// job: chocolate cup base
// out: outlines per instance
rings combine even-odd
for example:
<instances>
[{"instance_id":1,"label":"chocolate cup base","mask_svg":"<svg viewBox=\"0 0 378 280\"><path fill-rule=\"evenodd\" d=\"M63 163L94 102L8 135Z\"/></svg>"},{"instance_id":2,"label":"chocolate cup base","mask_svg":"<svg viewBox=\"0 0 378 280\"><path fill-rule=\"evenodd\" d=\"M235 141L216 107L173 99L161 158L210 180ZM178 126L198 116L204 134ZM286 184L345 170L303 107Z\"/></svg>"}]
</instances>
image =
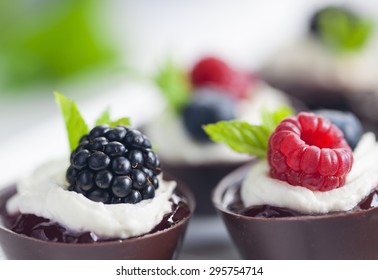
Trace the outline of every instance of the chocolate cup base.
<instances>
[{"instance_id":1,"label":"chocolate cup base","mask_svg":"<svg viewBox=\"0 0 378 280\"><path fill-rule=\"evenodd\" d=\"M224 176L244 164L245 162L241 163L209 164L194 165L178 164L171 164L163 160L162 159L161 165L163 170L168 173L171 178L180 182L189 188L190 188L194 195L196 202L196 209L194 214L203 216L208 215L215 215L216 212L211 202L211 193L214 188Z\"/></svg>"},{"instance_id":2,"label":"chocolate cup base","mask_svg":"<svg viewBox=\"0 0 378 280\"><path fill-rule=\"evenodd\" d=\"M8 259L19 259L23 260L34 259L40 259L45 260L49 259L90 260L94 259L111 260L145 259L149 260L166 259L175 259L180 251L187 225L195 207L195 202L192 193L186 188L182 186L177 186L177 193L186 199L190 210L190 214L175 225L161 231L139 237L114 241L100 242L88 244L71 244L45 241L20 235L6 228L0 224L0 242L5 254ZM4 207L6 202L16 191L15 185L4 189L0 191L0 212L5 211Z\"/></svg>"},{"instance_id":3,"label":"chocolate cup base","mask_svg":"<svg viewBox=\"0 0 378 280\"><path fill-rule=\"evenodd\" d=\"M284 259L306 260L313 259L327 260L332 259L378 259L378 208L353 212L352 211L340 213L313 216L307 215L293 217L269 218L250 217L233 213L227 209L229 195L237 189L251 166L247 165L226 176L219 184L214 191L212 197L213 202L241 256L245 259L271 259L275 260Z\"/></svg>"}]
</instances>

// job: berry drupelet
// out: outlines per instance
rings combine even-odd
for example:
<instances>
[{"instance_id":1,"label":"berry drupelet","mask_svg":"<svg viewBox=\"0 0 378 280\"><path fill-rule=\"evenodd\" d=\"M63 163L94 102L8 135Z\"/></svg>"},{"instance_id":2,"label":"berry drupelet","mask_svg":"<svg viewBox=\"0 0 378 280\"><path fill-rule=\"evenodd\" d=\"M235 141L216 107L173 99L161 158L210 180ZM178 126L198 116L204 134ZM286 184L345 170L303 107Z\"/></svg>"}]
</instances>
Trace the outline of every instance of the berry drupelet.
<instances>
[{"instance_id":1,"label":"berry drupelet","mask_svg":"<svg viewBox=\"0 0 378 280\"><path fill-rule=\"evenodd\" d=\"M155 197L155 191L159 186L159 182L156 176L161 173L160 164L158 157L152 150L150 140L144 135L140 131L123 126L119 126L112 128L106 125L100 125L93 128L88 135L84 135L81 139L78 146L71 154L70 165L66 173L66 178L69 185L68 189L82 194L91 200L107 204L126 203L137 203L145 199L149 199Z\"/></svg>"}]
</instances>

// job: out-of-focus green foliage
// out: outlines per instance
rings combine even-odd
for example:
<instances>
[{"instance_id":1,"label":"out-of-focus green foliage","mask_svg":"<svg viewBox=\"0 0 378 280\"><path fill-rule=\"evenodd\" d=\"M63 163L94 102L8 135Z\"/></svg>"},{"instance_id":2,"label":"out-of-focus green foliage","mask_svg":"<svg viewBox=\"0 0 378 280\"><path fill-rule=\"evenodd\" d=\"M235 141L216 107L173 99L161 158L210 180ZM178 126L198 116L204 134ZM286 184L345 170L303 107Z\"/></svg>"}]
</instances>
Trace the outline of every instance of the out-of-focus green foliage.
<instances>
[{"instance_id":1,"label":"out-of-focus green foliage","mask_svg":"<svg viewBox=\"0 0 378 280\"><path fill-rule=\"evenodd\" d=\"M52 0L0 0L0 87L11 89L44 83L55 84L76 74L104 67L114 66L117 58L117 48L112 45L104 32L105 28L97 12L101 1L95 0L68 0L62 1Z\"/></svg>"}]
</instances>

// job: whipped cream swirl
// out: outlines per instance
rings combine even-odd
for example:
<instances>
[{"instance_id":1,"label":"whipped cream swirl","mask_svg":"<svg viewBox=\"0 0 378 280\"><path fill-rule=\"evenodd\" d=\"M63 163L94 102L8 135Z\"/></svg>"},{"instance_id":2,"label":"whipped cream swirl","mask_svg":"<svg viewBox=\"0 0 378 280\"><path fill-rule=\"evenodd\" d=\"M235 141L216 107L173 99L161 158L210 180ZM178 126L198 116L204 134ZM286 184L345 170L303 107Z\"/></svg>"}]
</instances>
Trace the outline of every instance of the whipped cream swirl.
<instances>
[{"instance_id":1,"label":"whipped cream swirl","mask_svg":"<svg viewBox=\"0 0 378 280\"><path fill-rule=\"evenodd\" d=\"M32 214L52 220L74 231L91 231L103 237L127 238L144 234L152 230L156 225L160 223L164 216L171 211L171 204L170 199L177 183L173 181L166 182L159 176L159 187L154 198L148 200L144 200L136 204L105 204L92 201L88 199L81 194L71 191L66 190L64 174L67 167L66 161L54 161L45 164L39 168L29 177L22 180L17 187L17 194L10 199L7 204L7 209L8 213L13 214L21 213L26 214Z\"/></svg>"},{"instance_id":2,"label":"whipped cream swirl","mask_svg":"<svg viewBox=\"0 0 378 280\"><path fill-rule=\"evenodd\" d=\"M286 182L271 178L269 175L269 168L266 160L262 160L253 166L243 182L241 189L241 196L244 206L248 207L262 205L268 205L287 208L305 214L322 214L339 211L347 211L353 208L376 188L378 184L378 144L373 133L370 132L363 135L354 151L354 162L350 173L347 175L345 185L339 188L324 192L316 191L312 191L304 187L290 185Z\"/></svg>"}]
</instances>

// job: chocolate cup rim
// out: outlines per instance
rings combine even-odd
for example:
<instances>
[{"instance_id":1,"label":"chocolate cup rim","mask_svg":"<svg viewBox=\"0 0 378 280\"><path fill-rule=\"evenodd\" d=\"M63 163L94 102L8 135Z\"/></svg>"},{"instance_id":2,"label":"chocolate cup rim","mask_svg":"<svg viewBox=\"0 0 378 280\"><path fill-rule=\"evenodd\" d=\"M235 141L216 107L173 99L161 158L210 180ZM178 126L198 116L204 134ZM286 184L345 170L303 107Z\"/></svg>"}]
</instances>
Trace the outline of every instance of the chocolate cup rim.
<instances>
[{"instance_id":1,"label":"chocolate cup rim","mask_svg":"<svg viewBox=\"0 0 378 280\"><path fill-rule=\"evenodd\" d=\"M284 220L293 221L293 220L300 221L316 220L327 219L331 219L335 218L339 216L347 217L361 215L362 213L366 213L378 211L378 207L369 208L355 211L351 210L330 213L322 214L305 214L297 216L287 217L271 217L267 218L263 217L253 217L239 214L227 209L227 205L224 205L223 200L223 196L226 191L231 185L237 181L244 178L251 166L257 163L258 159L256 159L251 162L238 168L224 177L214 189L211 196L213 205L216 210L221 213L236 218L247 220L256 221L256 220L263 221L286 221Z\"/></svg>"},{"instance_id":2,"label":"chocolate cup rim","mask_svg":"<svg viewBox=\"0 0 378 280\"><path fill-rule=\"evenodd\" d=\"M58 247L62 246L83 247L96 247L111 246L117 244L125 244L140 241L162 235L169 231L171 231L189 222L190 218L192 217L195 210L196 204L193 193L191 191L188 187L181 185L177 185L176 190L186 198L190 213L185 217L177 223L170 227L153 233L148 233L140 236L123 239L118 239L110 241L99 242L89 243L69 243L48 241L42 240L35 238L23 235L16 233L2 225L0 222L0 231L2 230L7 232L12 235L18 238L25 239L29 240L33 242L52 245ZM0 196L7 192L11 193L9 197L16 193L16 185L12 185L7 187L0 189Z\"/></svg>"}]
</instances>

